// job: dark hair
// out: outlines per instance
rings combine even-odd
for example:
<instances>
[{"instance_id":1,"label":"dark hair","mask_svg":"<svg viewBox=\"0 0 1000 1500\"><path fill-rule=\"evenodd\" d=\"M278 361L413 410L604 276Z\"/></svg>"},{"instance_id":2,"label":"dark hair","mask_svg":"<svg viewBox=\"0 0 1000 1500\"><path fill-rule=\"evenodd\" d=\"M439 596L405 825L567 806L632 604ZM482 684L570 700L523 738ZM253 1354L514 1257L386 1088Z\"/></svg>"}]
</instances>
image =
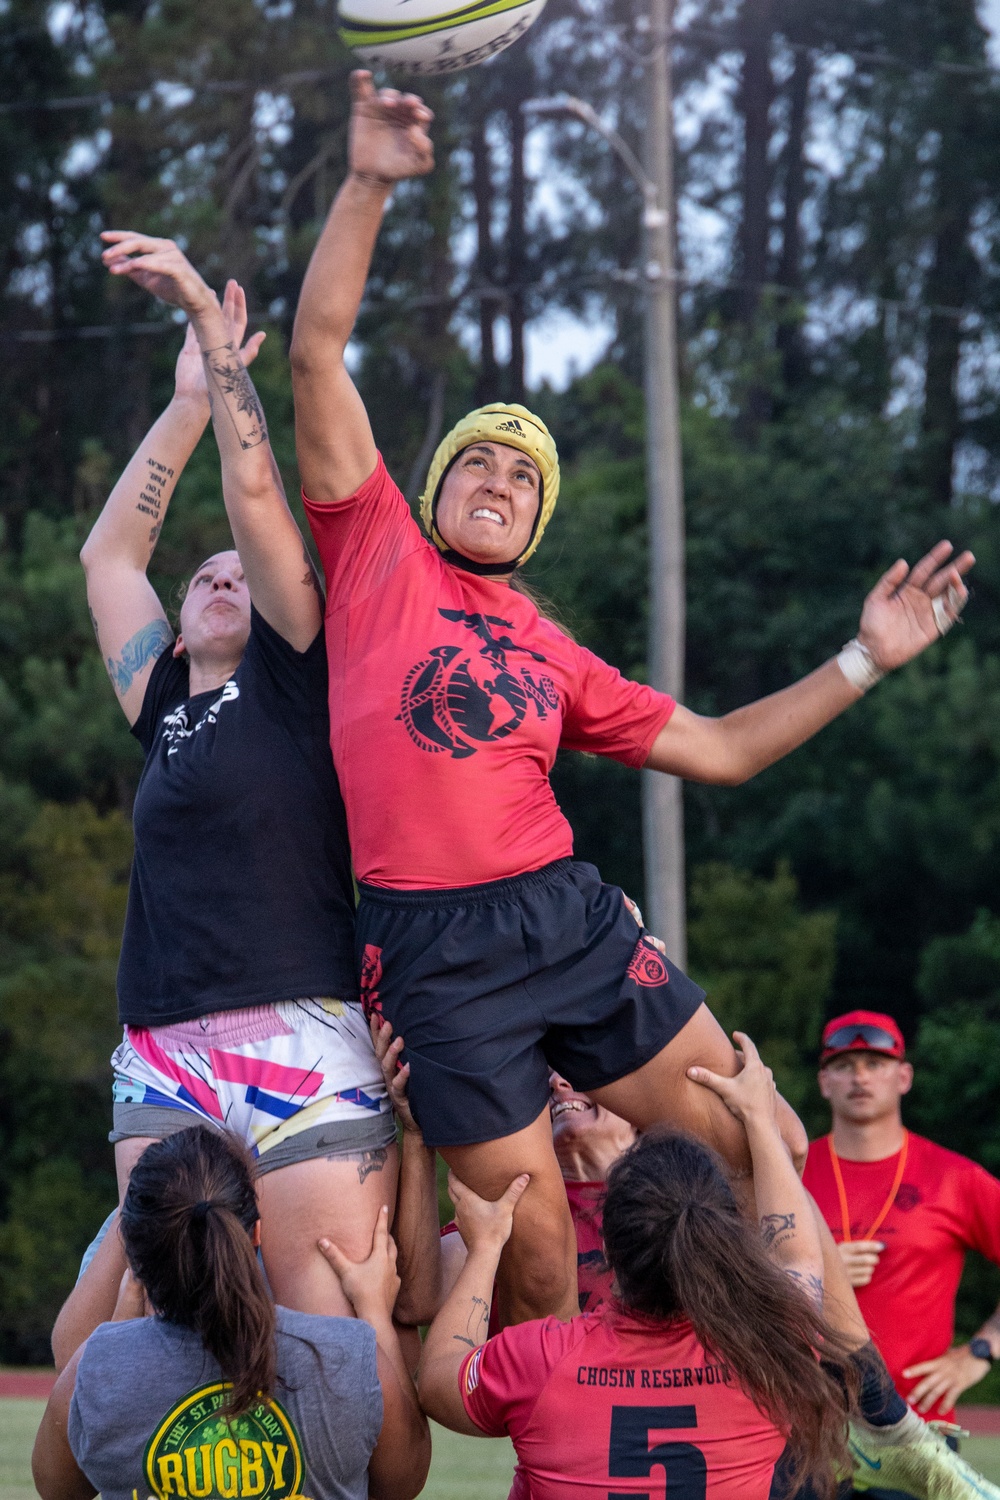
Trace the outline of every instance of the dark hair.
<instances>
[{"instance_id":1,"label":"dark hair","mask_svg":"<svg viewBox=\"0 0 1000 1500\"><path fill-rule=\"evenodd\" d=\"M232 1387L227 1408L234 1415L249 1409L261 1395L271 1395L276 1381L275 1311L250 1236L259 1217L250 1156L232 1138L200 1124L149 1145L132 1170L121 1213L121 1234L129 1262L158 1315L196 1332Z\"/></svg>"},{"instance_id":2,"label":"dark hair","mask_svg":"<svg viewBox=\"0 0 1000 1500\"><path fill-rule=\"evenodd\" d=\"M847 1344L827 1323L818 1307L767 1255L758 1228L741 1213L719 1157L701 1143L682 1134L653 1131L642 1136L615 1164L609 1175L603 1218L604 1248L626 1310L662 1319L689 1318L701 1343L730 1368L747 1395L787 1436L787 1469L792 1493L810 1480L821 1494L833 1495L838 1467L850 1473L846 1442L848 1408L857 1395L858 1376Z\"/></svg>"}]
</instances>

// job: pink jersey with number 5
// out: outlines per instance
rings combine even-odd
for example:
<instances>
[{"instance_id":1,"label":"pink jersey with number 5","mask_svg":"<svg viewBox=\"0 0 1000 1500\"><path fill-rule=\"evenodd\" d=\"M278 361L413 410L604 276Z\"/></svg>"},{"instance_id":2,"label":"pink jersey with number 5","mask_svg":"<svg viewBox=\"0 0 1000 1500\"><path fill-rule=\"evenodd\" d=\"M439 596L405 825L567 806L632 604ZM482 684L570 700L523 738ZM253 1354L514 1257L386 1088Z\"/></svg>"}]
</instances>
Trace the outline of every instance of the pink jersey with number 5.
<instances>
[{"instance_id":1,"label":"pink jersey with number 5","mask_svg":"<svg viewBox=\"0 0 1000 1500\"><path fill-rule=\"evenodd\" d=\"M468 1417L489 1436L510 1435L519 1459L510 1500L625 1500L630 1497L675 1500L767 1500L776 1463L785 1445L785 1436L754 1405L725 1364L705 1350L687 1319L666 1324L609 1308L565 1322L552 1318L509 1327L468 1356L460 1372L460 1388Z\"/></svg>"}]
</instances>

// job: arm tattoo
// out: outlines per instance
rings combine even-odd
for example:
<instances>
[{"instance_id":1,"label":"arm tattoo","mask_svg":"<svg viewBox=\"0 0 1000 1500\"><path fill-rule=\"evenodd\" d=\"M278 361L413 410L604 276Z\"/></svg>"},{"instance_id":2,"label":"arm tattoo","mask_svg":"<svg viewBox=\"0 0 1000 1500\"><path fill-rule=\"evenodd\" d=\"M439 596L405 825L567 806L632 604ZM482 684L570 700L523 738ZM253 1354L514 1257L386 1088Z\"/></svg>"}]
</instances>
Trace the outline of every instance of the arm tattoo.
<instances>
[{"instance_id":1,"label":"arm tattoo","mask_svg":"<svg viewBox=\"0 0 1000 1500\"><path fill-rule=\"evenodd\" d=\"M203 356L209 381L214 383L222 399L222 403L232 422L241 446L245 450L260 445L269 439L262 407L254 386L234 344L229 343L217 349L205 352Z\"/></svg>"},{"instance_id":2,"label":"arm tattoo","mask_svg":"<svg viewBox=\"0 0 1000 1500\"><path fill-rule=\"evenodd\" d=\"M161 528L163 507L168 503L175 474L174 469L161 463L151 456L146 458L147 471L146 480L135 509L152 519L153 524L150 529L148 541L151 549L155 544Z\"/></svg>"},{"instance_id":3,"label":"arm tattoo","mask_svg":"<svg viewBox=\"0 0 1000 1500\"><path fill-rule=\"evenodd\" d=\"M824 1293L824 1284L822 1278L813 1274L804 1275L794 1269L784 1268L786 1274L800 1286L807 1297L816 1304L822 1305Z\"/></svg>"},{"instance_id":4,"label":"arm tattoo","mask_svg":"<svg viewBox=\"0 0 1000 1500\"><path fill-rule=\"evenodd\" d=\"M490 1312L489 1305L486 1301L478 1297L472 1297L465 1335L454 1334L452 1339L474 1349L484 1342L488 1333Z\"/></svg>"},{"instance_id":5,"label":"arm tattoo","mask_svg":"<svg viewBox=\"0 0 1000 1500\"><path fill-rule=\"evenodd\" d=\"M762 1216L760 1221L765 1247L769 1249L790 1237L795 1232L795 1213L773 1213Z\"/></svg>"},{"instance_id":6,"label":"arm tattoo","mask_svg":"<svg viewBox=\"0 0 1000 1500\"><path fill-rule=\"evenodd\" d=\"M126 642L117 658L107 657L106 662L108 672L117 693L121 698L127 693L136 675L141 672L149 661L157 659L173 642L173 634L165 620L156 618L140 629Z\"/></svg>"}]
</instances>

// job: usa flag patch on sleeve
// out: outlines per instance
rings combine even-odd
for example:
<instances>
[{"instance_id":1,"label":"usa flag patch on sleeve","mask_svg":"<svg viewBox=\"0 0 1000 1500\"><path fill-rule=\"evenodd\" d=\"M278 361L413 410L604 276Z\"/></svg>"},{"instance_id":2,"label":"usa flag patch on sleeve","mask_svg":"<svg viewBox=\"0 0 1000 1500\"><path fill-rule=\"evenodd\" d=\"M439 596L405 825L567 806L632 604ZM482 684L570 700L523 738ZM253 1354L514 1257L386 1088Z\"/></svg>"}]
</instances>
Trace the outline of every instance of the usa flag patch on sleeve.
<instances>
[{"instance_id":1,"label":"usa flag patch on sleeve","mask_svg":"<svg viewBox=\"0 0 1000 1500\"><path fill-rule=\"evenodd\" d=\"M478 1387L481 1361L484 1346L480 1346L473 1354L466 1365L465 1380L465 1391L468 1396Z\"/></svg>"}]
</instances>

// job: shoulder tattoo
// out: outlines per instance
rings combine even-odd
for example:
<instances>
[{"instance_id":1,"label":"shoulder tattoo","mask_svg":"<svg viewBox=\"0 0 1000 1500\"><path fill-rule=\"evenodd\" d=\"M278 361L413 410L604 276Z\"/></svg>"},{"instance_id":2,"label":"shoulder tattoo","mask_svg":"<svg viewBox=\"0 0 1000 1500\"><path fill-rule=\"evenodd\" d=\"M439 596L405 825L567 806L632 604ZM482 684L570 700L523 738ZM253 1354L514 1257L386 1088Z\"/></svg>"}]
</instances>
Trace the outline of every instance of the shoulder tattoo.
<instances>
[{"instance_id":1,"label":"shoulder tattoo","mask_svg":"<svg viewBox=\"0 0 1000 1500\"><path fill-rule=\"evenodd\" d=\"M127 693L135 677L150 661L158 658L173 642L173 634L165 619L155 619L136 632L123 646L119 656L106 658L107 670L117 693L121 698Z\"/></svg>"}]
</instances>

